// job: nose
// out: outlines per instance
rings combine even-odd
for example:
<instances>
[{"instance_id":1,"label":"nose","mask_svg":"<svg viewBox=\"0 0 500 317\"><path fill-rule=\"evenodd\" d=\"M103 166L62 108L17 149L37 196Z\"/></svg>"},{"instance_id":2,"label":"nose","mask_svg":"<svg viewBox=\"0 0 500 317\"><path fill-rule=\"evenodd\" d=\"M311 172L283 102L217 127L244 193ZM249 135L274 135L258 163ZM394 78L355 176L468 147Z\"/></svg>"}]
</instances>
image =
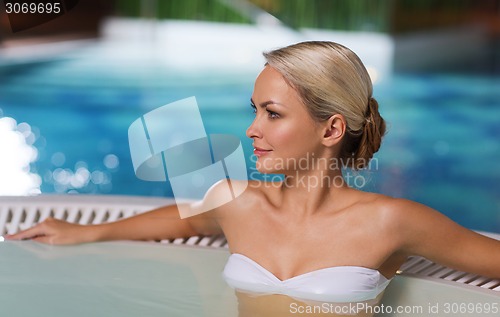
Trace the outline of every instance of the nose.
<instances>
[{"instance_id":1,"label":"nose","mask_svg":"<svg viewBox=\"0 0 500 317\"><path fill-rule=\"evenodd\" d=\"M262 136L262 132L260 126L259 127L257 116L256 116L251 125L247 128L246 133L247 137L252 138L261 138Z\"/></svg>"}]
</instances>

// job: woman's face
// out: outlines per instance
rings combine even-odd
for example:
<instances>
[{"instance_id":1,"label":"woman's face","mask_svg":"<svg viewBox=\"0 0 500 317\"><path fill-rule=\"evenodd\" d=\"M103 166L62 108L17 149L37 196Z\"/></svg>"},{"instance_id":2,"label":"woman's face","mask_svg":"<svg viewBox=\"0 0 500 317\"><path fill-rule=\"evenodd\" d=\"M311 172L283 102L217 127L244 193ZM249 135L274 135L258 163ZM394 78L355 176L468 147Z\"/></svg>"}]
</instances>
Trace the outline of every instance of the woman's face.
<instances>
[{"instance_id":1,"label":"woman's face","mask_svg":"<svg viewBox=\"0 0 500 317\"><path fill-rule=\"evenodd\" d=\"M320 148L321 144L321 125L316 124L301 101L297 92L289 86L281 74L270 66L266 66L256 80L251 100L255 113L255 119L246 132L247 136L253 139L254 153L257 158L256 168L263 173L279 173L288 174L299 169L308 169L309 162Z\"/></svg>"}]
</instances>

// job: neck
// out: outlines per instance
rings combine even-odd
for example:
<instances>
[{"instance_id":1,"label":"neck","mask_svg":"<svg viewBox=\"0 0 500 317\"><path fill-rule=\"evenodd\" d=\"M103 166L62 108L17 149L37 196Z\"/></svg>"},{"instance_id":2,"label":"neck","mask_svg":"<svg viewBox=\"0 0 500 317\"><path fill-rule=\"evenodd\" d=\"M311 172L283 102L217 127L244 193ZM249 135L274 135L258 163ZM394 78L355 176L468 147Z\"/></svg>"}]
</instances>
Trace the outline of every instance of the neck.
<instances>
[{"instance_id":1,"label":"neck","mask_svg":"<svg viewBox=\"0 0 500 317\"><path fill-rule=\"evenodd\" d=\"M299 216L303 216L315 214L324 210L324 207L332 208L332 198L336 199L340 193L349 188L343 177L340 167L333 167L327 164L314 164L313 168L305 170L296 170L286 173L281 189L283 200L289 210L293 210Z\"/></svg>"}]
</instances>

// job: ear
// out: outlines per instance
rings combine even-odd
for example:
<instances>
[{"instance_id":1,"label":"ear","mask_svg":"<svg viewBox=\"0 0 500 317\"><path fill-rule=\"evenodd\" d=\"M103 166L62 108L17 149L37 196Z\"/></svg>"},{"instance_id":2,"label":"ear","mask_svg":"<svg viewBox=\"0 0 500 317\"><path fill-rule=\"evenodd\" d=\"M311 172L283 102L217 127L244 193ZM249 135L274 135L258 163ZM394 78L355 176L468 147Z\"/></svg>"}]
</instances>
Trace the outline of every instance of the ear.
<instances>
[{"instance_id":1,"label":"ear","mask_svg":"<svg viewBox=\"0 0 500 317\"><path fill-rule=\"evenodd\" d=\"M340 143L345 133L346 129L346 122L344 117L340 114L335 114L330 117L324 124L322 130L322 144L328 147L330 147Z\"/></svg>"}]
</instances>

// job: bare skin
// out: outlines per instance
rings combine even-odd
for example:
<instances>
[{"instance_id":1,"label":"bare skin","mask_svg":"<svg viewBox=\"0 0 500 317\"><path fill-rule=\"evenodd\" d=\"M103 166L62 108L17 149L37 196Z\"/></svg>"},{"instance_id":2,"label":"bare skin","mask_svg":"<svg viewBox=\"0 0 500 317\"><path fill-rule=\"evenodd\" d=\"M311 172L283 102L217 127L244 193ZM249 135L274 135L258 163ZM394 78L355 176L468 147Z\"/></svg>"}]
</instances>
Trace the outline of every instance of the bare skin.
<instances>
[{"instance_id":1,"label":"bare skin","mask_svg":"<svg viewBox=\"0 0 500 317\"><path fill-rule=\"evenodd\" d=\"M234 200L203 214L180 220L176 206L163 207L138 216L112 223L93 226L81 226L50 219L28 230L6 237L8 239L33 239L42 243L67 244L120 239L147 240L225 233L231 252L244 254L263 266L281 280L323 268L344 265L360 266L378 270L390 279L409 255L421 255L433 261L461 270L492 277L500 277L500 241L485 237L460 226L433 209L414 202L361 191L350 188L341 179L341 172L310 160L306 169L278 165L285 159L299 160L314 152L314 158L337 158L347 124L341 115L333 115L327 121L318 123L311 118L295 92L277 71L267 66L257 78L252 99L256 109L256 117L246 134L253 139L258 158L257 167L261 172L286 174L285 182L279 183L250 182L245 192ZM222 191L216 184L207 194L203 203L214 205ZM300 181L305 178L312 181L306 184ZM232 182L232 186L243 186L238 182Z\"/></svg>"},{"instance_id":2,"label":"bare skin","mask_svg":"<svg viewBox=\"0 0 500 317\"><path fill-rule=\"evenodd\" d=\"M373 310L356 309L357 314L353 315L352 309L349 313L349 303L331 303L331 306L322 307L320 302L315 312L313 303L305 303L283 295L265 295L255 296L237 291L239 317L252 317L256 316L263 317L289 317L294 314L312 317L319 317L330 316L341 317L345 316L368 317L373 316ZM372 302L375 303L379 302L382 294ZM367 306L372 303L366 303Z\"/></svg>"}]
</instances>

